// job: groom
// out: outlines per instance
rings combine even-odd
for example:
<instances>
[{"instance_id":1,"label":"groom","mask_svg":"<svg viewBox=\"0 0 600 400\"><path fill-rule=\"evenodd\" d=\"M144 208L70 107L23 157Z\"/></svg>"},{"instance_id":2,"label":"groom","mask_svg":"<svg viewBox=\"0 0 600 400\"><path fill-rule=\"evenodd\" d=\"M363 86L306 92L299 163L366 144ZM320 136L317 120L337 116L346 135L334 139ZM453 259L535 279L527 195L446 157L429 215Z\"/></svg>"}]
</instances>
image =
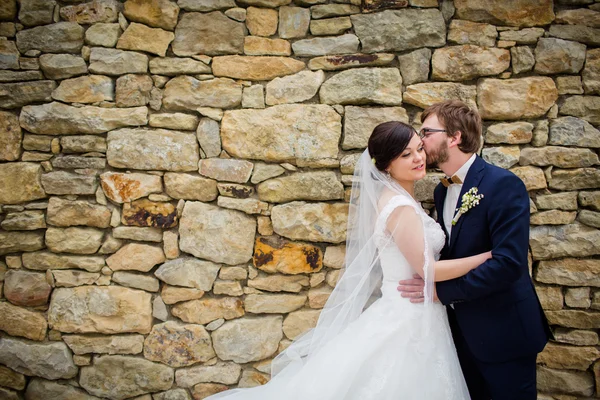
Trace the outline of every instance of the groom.
<instances>
[{"instance_id":1,"label":"groom","mask_svg":"<svg viewBox=\"0 0 600 400\"><path fill-rule=\"evenodd\" d=\"M447 240L440 259L452 259L466 257L492 250L492 258L462 277L436 284L437 299L447 307L449 321L461 365L472 400L536 400L536 356L544 347L551 333L528 272L529 210L529 197L523 182L512 173L487 163L475 154L481 146L482 123L479 114L460 101L453 100L435 104L427 108L421 116L422 126L420 133L429 163L436 165L450 178L444 178L434 191L434 199L439 223L445 231ZM414 280L400 281L399 291L414 302L422 301L423 281L417 276ZM470 196L483 195L478 204L468 201L469 195L462 197L474 187L478 191Z\"/></svg>"}]
</instances>

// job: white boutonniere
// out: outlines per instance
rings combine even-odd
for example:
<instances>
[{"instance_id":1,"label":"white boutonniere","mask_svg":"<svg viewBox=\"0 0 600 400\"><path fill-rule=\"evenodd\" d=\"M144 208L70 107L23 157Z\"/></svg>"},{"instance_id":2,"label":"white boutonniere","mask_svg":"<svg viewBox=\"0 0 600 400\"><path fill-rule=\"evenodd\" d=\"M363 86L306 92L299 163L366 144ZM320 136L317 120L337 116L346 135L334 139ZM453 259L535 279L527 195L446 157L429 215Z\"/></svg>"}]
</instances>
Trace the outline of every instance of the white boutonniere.
<instances>
[{"instance_id":1,"label":"white boutonniere","mask_svg":"<svg viewBox=\"0 0 600 400\"><path fill-rule=\"evenodd\" d=\"M462 203L460 208L459 208L452 221L452 225L455 225L461 216L471 209L478 205L480 201L484 196L483 194L478 194L478 187L473 187L462 196Z\"/></svg>"}]
</instances>

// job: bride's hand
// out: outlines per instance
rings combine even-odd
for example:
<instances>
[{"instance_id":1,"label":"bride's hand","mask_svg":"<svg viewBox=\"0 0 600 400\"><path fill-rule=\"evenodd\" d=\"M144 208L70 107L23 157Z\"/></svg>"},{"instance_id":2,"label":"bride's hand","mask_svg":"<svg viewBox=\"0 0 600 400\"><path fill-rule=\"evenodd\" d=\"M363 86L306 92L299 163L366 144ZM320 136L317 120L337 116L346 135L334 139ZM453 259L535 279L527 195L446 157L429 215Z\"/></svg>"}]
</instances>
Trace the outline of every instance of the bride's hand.
<instances>
[{"instance_id":1,"label":"bride's hand","mask_svg":"<svg viewBox=\"0 0 600 400\"><path fill-rule=\"evenodd\" d=\"M486 259L489 259L493 257L492 252L493 251L489 251L483 254L487 255L486 256Z\"/></svg>"}]
</instances>

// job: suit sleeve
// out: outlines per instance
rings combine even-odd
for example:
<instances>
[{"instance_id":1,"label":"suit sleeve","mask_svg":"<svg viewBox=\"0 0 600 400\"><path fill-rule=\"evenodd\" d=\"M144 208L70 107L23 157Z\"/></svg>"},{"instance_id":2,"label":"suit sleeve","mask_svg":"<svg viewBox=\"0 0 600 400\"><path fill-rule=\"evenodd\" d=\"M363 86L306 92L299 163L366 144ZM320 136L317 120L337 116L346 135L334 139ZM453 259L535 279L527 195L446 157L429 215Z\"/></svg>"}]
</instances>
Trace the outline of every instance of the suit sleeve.
<instances>
[{"instance_id":1,"label":"suit sleeve","mask_svg":"<svg viewBox=\"0 0 600 400\"><path fill-rule=\"evenodd\" d=\"M495 182L491 193L489 197L491 202L487 211L487 215L492 246L492 258L460 278L437 283L436 287L438 297L443 304L448 304L466 301L470 301L505 290L528 272L528 262L527 255L529 243L529 225L530 221L528 193L522 181L511 173L502 177Z\"/></svg>"}]
</instances>

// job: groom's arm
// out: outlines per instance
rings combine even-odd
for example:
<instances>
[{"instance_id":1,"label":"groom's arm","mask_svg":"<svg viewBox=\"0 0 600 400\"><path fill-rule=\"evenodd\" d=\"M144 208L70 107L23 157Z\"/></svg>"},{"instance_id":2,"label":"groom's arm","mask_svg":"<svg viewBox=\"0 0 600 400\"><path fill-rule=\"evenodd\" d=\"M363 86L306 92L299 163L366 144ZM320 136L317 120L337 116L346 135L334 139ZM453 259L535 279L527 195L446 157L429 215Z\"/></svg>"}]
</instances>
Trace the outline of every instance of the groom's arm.
<instances>
[{"instance_id":1,"label":"groom's arm","mask_svg":"<svg viewBox=\"0 0 600 400\"><path fill-rule=\"evenodd\" d=\"M470 301L505 290L528 272L528 265L527 254L529 242L529 225L530 221L528 193L522 181L511 173L502 177L495 182L490 197L493 201L489 206L487 214L492 245L492 258L460 278L444 282L439 282L436 286L438 297L443 304Z\"/></svg>"}]
</instances>

